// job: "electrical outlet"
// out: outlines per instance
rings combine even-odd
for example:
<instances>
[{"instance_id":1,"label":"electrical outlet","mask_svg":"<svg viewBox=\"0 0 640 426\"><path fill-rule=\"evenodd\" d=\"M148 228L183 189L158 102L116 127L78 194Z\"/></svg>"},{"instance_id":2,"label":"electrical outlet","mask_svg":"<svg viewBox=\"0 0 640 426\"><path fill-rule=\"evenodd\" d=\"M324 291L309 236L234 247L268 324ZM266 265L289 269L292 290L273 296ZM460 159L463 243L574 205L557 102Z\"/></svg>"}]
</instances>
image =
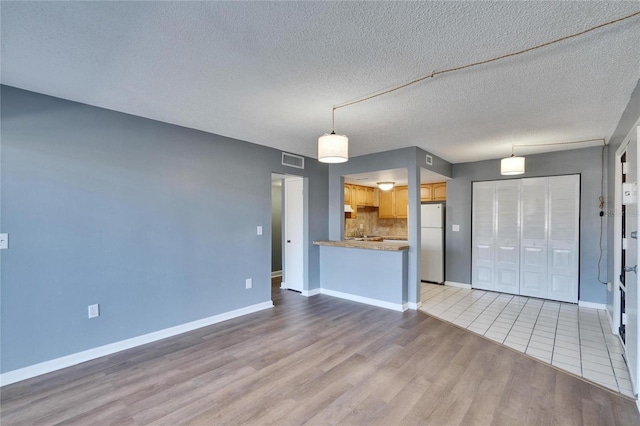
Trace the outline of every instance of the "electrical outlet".
<instances>
[{"instance_id":1,"label":"electrical outlet","mask_svg":"<svg viewBox=\"0 0 640 426\"><path fill-rule=\"evenodd\" d=\"M100 315L99 308L99 304L88 305L88 317L89 319L97 317Z\"/></svg>"},{"instance_id":2,"label":"electrical outlet","mask_svg":"<svg viewBox=\"0 0 640 426\"><path fill-rule=\"evenodd\" d=\"M364 228L364 224L360 223L362 224L359 224L359 228L362 229Z\"/></svg>"},{"instance_id":3,"label":"electrical outlet","mask_svg":"<svg viewBox=\"0 0 640 426\"><path fill-rule=\"evenodd\" d=\"M452 232L459 232L460 230L460 226L458 225L452 225Z\"/></svg>"},{"instance_id":4,"label":"electrical outlet","mask_svg":"<svg viewBox=\"0 0 640 426\"><path fill-rule=\"evenodd\" d=\"M257 226L257 235L263 235L263 227L261 226Z\"/></svg>"},{"instance_id":5,"label":"electrical outlet","mask_svg":"<svg viewBox=\"0 0 640 426\"><path fill-rule=\"evenodd\" d=\"M249 278L248 279L247 278L245 282L246 286L246 289L251 289L252 287L252 280L253 279Z\"/></svg>"}]
</instances>

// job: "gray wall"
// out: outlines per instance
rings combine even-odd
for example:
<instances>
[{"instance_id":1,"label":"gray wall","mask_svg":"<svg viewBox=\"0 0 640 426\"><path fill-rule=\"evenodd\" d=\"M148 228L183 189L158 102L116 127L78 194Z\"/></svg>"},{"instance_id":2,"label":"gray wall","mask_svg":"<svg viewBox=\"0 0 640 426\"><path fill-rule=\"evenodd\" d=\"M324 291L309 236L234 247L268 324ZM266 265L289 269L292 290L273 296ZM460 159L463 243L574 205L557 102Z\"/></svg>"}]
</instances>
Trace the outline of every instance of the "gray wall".
<instances>
[{"instance_id":1,"label":"gray wall","mask_svg":"<svg viewBox=\"0 0 640 426\"><path fill-rule=\"evenodd\" d=\"M581 174L580 232L580 289L579 300L598 303L606 303L606 286L598 282L597 265L599 254L600 219L598 205L598 198L600 194L601 170L601 147L589 148L526 156L526 173L517 178L549 176L571 174ZM453 165L453 179L447 182L446 221L447 225L446 240L446 281L471 284L471 216L472 182L503 179L508 178L500 175L500 159ZM607 262L606 235L603 243L604 249L601 278L606 281ZM460 232L451 232L451 227L454 223L460 225ZM606 232L607 226L605 217L603 231Z\"/></svg>"},{"instance_id":2,"label":"gray wall","mask_svg":"<svg viewBox=\"0 0 640 426\"><path fill-rule=\"evenodd\" d=\"M328 167L308 158L303 171L281 166L281 152L258 145L3 86L1 90L2 191L1 198L2 232L10 233L10 249L1 252L1 372L5 372L270 300L271 244L271 172L303 175L308 178L308 240L327 239ZM309 288L319 288L319 248L310 244L306 248ZM87 320L87 305L100 303L101 317ZM245 278L253 277L254 289L245 290ZM264 226L264 236L256 236L256 225Z\"/></svg>"},{"instance_id":3,"label":"gray wall","mask_svg":"<svg viewBox=\"0 0 640 426\"><path fill-rule=\"evenodd\" d=\"M283 195L282 197L283 189L283 185L273 185L271 193L272 195L272 218L271 222L272 236L272 246L271 253L272 251L271 271L282 271L282 225Z\"/></svg>"},{"instance_id":4,"label":"gray wall","mask_svg":"<svg viewBox=\"0 0 640 426\"><path fill-rule=\"evenodd\" d=\"M452 168L451 164L434 155L432 165L426 165L426 156L427 152L416 147L411 147L350 158L348 162L339 164L331 164L329 171L329 236L331 240L339 240L343 238L344 226L344 205L343 176L353 174L392 169L406 168L408 172L409 202L408 235L410 247L408 255L408 303L418 303L420 296L420 281L419 277L420 265L420 243L418 230L420 226L420 169L424 168L435 172L447 177L451 177Z\"/></svg>"},{"instance_id":5,"label":"gray wall","mask_svg":"<svg viewBox=\"0 0 640 426\"><path fill-rule=\"evenodd\" d=\"M637 122L640 117L640 79L633 92L622 116L614 132L609 139L608 148L608 171L607 175L608 189L606 198L607 210L610 218L617 213L614 212L615 170L616 152L619 147L631 130L633 125ZM614 252L612 249L608 255L608 274L612 283L617 283L614 273L614 262L613 260ZM614 220L610 220L608 226L607 239L609 247L614 247ZM613 312L613 293L608 291L607 298L607 303L609 312Z\"/></svg>"}]
</instances>

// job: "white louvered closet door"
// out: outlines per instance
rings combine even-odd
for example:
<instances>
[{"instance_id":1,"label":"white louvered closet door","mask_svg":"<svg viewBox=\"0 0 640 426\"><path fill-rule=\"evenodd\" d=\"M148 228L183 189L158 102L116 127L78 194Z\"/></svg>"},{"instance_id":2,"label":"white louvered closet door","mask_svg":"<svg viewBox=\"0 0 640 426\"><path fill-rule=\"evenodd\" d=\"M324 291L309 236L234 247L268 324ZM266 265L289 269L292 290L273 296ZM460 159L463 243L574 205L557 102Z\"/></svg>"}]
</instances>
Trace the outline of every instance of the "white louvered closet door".
<instances>
[{"instance_id":1,"label":"white louvered closet door","mask_svg":"<svg viewBox=\"0 0 640 426\"><path fill-rule=\"evenodd\" d=\"M561 301L577 303L578 299L579 276L578 272L579 260L579 201L580 181L578 175L570 175L550 178L549 192L548 268L549 290L547 298Z\"/></svg>"},{"instance_id":2,"label":"white louvered closet door","mask_svg":"<svg viewBox=\"0 0 640 426\"><path fill-rule=\"evenodd\" d=\"M489 290L495 290L494 275L494 261L495 239L494 231L495 223L495 182L477 182L473 184L472 227L472 284L474 288Z\"/></svg>"},{"instance_id":3,"label":"white louvered closet door","mask_svg":"<svg viewBox=\"0 0 640 426\"><path fill-rule=\"evenodd\" d=\"M495 231L496 238L495 249L495 289L501 292L515 294L519 294L520 256L520 180L507 180L495 182Z\"/></svg>"},{"instance_id":4,"label":"white louvered closet door","mask_svg":"<svg viewBox=\"0 0 640 426\"><path fill-rule=\"evenodd\" d=\"M576 303L578 299L579 273L579 203L580 175L520 179L473 183L472 242L472 288L483 289Z\"/></svg>"},{"instance_id":5,"label":"white louvered closet door","mask_svg":"<svg viewBox=\"0 0 640 426\"><path fill-rule=\"evenodd\" d=\"M535 178L521 179L521 205L522 213L520 251L520 294L533 297L548 298L547 240L548 216L548 178Z\"/></svg>"}]
</instances>

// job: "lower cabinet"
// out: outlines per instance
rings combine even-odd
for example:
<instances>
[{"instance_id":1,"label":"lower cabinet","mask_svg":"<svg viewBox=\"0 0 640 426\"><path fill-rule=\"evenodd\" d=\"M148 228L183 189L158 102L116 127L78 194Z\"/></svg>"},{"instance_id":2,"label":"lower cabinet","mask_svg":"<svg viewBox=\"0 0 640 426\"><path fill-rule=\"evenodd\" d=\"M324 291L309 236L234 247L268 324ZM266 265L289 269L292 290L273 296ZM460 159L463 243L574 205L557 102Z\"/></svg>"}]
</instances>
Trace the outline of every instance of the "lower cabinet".
<instances>
[{"instance_id":1,"label":"lower cabinet","mask_svg":"<svg viewBox=\"0 0 640 426\"><path fill-rule=\"evenodd\" d=\"M472 225L472 288L483 289L576 303L578 299L579 273L579 223L580 175L518 179L473 183Z\"/></svg>"}]
</instances>

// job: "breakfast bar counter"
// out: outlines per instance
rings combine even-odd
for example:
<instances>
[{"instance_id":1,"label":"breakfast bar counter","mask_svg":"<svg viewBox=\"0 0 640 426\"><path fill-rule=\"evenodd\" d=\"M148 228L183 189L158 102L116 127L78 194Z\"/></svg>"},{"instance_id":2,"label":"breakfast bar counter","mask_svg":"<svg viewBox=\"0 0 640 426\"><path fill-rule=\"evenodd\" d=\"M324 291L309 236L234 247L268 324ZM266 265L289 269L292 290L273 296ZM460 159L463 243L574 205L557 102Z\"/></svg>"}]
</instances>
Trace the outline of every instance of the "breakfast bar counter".
<instances>
[{"instance_id":1,"label":"breakfast bar counter","mask_svg":"<svg viewBox=\"0 0 640 426\"><path fill-rule=\"evenodd\" d=\"M409 244L405 241L372 241L345 240L341 241L314 241L314 244L320 246L320 281L321 293L385 308L401 311L407 310L408 276L408 258Z\"/></svg>"}]
</instances>

